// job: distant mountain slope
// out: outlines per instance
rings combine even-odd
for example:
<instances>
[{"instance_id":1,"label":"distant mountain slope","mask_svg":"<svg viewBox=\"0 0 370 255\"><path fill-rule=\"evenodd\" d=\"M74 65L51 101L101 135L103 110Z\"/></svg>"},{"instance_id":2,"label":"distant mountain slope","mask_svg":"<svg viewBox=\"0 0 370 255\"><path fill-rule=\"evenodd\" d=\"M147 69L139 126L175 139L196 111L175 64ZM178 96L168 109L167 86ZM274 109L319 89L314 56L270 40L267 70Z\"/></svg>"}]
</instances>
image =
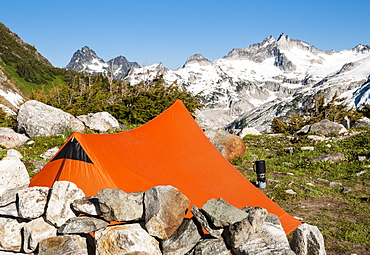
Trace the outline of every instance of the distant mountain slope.
<instances>
[{"instance_id":1,"label":"distant mountain slope","mask_svg":"<svg viewBox=\"0 0 370 255\"><path fill-rule=\"evenodd\" d=\"M77 50L73 55L71 59L66 68L69 69L86 72L94 74L102 74L106 76L113 74L114 79L122 79L126 77L132 67L140 68L139 64L135 62L129 62L125 57L121 56L117 57L106 62L102 59L97 56L95 52L85 45L81 50Z\"/></svg>"},{"instance_id":2,"label":"distant mountain slope","mask_svg":"<svg viewBox=\"0 0 370 255\"><path fill-rule=\"evenodd\" d=\"M211 62L199 54L190 57L182 68L171 70L166 68L160 63L142 68L134 68L125 79L133 85L154 77L159 74L163 74L165 81L169 84L176 82L180 86L194 93L203 92L203 102L208 106L199 113L199 120L214 126L227 127L232 131L238 133L245 127L254 127L263 132L268 132L270 124L274 116L284 116L298 109L311 100L314 95L321 92L329 101L336 93L341 97L345 97L351 106L359 107L364 104L370 104L369 92L370 70L370 45L359 45L351 49L338 52L331 51L325 52L319 50L305 42L292 39L282 33L277 40L271 36L260 42L242 49L233 49L224 57Z\"/></svg>"}]
</instances>

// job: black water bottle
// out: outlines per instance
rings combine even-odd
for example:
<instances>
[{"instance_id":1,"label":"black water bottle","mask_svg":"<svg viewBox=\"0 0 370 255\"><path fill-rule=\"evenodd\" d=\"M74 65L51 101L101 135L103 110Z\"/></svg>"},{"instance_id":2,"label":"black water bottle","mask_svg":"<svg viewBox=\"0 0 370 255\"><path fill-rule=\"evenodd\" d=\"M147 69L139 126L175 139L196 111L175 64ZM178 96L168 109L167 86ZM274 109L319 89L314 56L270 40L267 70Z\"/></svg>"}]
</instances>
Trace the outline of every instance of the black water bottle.
<instances>
[{"instance_id":1,"label":"black water bottle","mask_svg":"<svg viewBox=\"0 0 370 255\"><path fill-rule=\"evenodd\" d=\"M258 188L265 188L266 186L266 170L265 161L263 160L258 160L260 161L255 161L255 170L257 177L257 182Z\"/></svg>"}]
</instances>

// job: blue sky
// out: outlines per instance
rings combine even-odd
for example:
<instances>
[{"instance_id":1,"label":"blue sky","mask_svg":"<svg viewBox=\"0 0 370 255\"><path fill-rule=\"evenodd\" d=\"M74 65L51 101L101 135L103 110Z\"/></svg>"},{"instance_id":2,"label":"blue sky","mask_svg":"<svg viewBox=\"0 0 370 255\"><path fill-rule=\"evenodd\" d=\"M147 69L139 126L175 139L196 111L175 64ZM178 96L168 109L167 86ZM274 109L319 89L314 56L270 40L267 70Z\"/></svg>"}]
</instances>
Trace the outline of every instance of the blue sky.
<instances>
[{"instance_id":1,"label":"blue sky","mask_svg":"<svg viewBox=\"0 0 370 255\"><path fill-rule=\"evenodd\" d=\"M103 60L107 61L120 55L124 56L130 61L135 61L142 65L149 65L159 62L172 69L180 68L191 55L199 53L212 61L224 56L234 48L243 48L258 42L271 35L276 38L283 33L294 39L305 41L321 50L333 50L338 51L352 48L359 44L370 44L370 33L368 18L370 7L370 0L319 0L304 1L272 0L197 0L158 0L154 1L144 0L107 0L103 1L91 0L58 1L54 0L0 0L0 21L27 43L32 45L55 66L64 67L68 64L74 52L86 45L94 50Z\"/></svg>"}]
</instances>

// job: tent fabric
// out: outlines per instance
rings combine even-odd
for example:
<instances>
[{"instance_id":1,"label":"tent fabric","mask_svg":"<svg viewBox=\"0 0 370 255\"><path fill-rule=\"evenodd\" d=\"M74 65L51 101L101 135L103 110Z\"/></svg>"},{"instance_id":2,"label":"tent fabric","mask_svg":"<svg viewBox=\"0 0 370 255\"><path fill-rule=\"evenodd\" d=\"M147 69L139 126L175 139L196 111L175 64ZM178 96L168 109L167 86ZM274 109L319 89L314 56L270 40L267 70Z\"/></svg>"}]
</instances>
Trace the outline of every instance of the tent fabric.
<instances>
[{"instance_id":1,"label":"tent fabric","mask_svg":"<svg viewBox=\"0 0 370 255\"><path fill-rule=\"evenodd\" d=\"M99 190L107 188L120 189L128 193L147 190L158 185L173 185L189 198L191 204L201 208L206 201L213 198L222 198L236 207L241 208L246 206L263 207L278 216L287 235L302 223L290 215L265 195L234 168L222 154L211 143L181 101L177 100L174 104L157 117L145 124L135 129L115 134L93 134L73 133L59 151L51 160L31 181L30 186L43 186L52 187L54 182L63 180L73 182L89 196L95 196Z\"/></svg>"}]
</instances>

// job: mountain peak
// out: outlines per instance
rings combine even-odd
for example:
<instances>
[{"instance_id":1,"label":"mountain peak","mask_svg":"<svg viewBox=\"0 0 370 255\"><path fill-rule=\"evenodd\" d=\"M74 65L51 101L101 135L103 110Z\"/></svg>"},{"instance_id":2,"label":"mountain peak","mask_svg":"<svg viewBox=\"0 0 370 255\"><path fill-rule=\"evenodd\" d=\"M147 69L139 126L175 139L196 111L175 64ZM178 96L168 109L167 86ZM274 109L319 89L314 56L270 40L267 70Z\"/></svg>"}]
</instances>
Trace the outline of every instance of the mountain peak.
<instances>
[{"instance_id":1,"label":"mountain peak","mask_svg":"<svg viewBox=\"0 0 370 255\"><path fill-rule=\"evenodd\" d=\"M191 56L187 59L187 60L183 67L184 67L190 64L197 63L202 66L210 65L213 63L210 61L202 55L200 54L195 54Z\"/></svg>"}]
</instances>

